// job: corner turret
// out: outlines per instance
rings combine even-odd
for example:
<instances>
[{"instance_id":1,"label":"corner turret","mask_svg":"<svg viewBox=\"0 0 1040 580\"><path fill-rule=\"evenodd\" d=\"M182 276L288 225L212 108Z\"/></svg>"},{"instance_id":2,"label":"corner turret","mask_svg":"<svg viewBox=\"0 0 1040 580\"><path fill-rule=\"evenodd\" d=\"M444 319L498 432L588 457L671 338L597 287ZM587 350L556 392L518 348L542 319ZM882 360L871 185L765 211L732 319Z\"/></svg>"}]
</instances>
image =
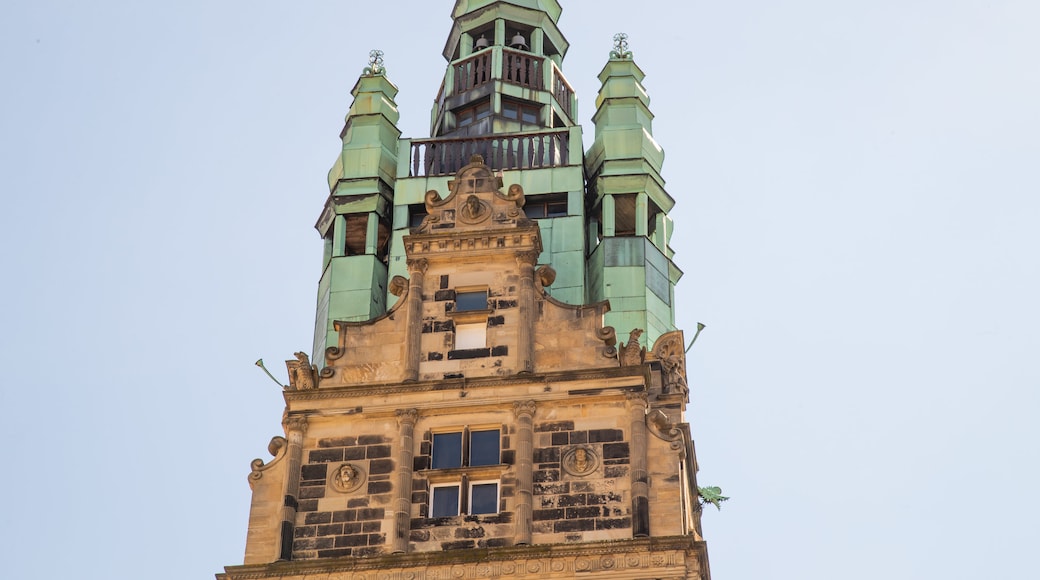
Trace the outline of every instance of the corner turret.
<instances>
[{"instance_id":1,"label":"corner turret","mask_svg":"<svg viewBox=\"0 0 1040 580\"><path fill-rule=\"evenodd\" d=\"M341 132L342 148L328 176L330 193L315 227L324 240L323 270L318 292L312 360L322 361L327 346L336 344L338 334L333 326L333 320L369 320L386 311L388 243L392 224L393 190L396 182L398 143L401 133L397 126L399 113L394 99L399 90L386 76L381 51L371 51L370 61L351 92L354 98Z\"/></svg>"},{"instance_id":2,"label":"corner turret","mask_svg":"<svg viewBox=\"0 0 1040 580\"><path fill-rule=\"evenodd\" d=\"M682 273L672 261L673 252L669 246L672 224L667 214L675 204L660 176L665 154L653 137L649 96L642 84L645 74L634 61L624 34L618 34L609 60L599 75L601 84L595 117L595 141L587 152L585 163L592 214L598 217L598 245L588 259L589 292L592 300L610 300L612 309L607 322L618 329L645 328L647 344L651 344L661 335L674 330L674 287Z\"/></svg>"}]
</instances>

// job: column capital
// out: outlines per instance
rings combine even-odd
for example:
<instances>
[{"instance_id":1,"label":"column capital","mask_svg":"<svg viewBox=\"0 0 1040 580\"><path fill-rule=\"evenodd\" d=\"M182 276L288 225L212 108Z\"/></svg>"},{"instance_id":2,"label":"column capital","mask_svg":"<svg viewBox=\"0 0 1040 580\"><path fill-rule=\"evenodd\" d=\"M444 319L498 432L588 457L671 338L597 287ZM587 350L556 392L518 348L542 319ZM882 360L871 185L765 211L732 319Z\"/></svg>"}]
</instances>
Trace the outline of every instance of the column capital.
<instances>
[{"instance_id":1,"label":"column capital","mask_svg":"<svg viewBox=\"0 0 1040 580\"><path fill-rule=\"evenodd\" d=\"M521 251L516 254L515 258L519 266L534 266L537 260L539 253L534 251Z\"/></svg>"},{"instance_id":2,"label":"column capital","mask_svg":"<svg viewBox=\"0 0 1040 580\"><path fill-rule=\"evenodd\" d=\"M537 405L534 400L529 400L525 401L520 401L514 402L513 407L514 415L519 418L526 416L527 417L533 417L535 413Z\"/></svg>"},{"instance_id":3,"label":"column capital","mask_svg":"<svg viewBox=\"0 0 1040 580\"><path fill-rule=\"evenodd\" d=\"M299 432L301 435L306 433L309 425L308 417L304 416L290 416L285 419L283 424L288 432Z\"/></svg>"},{"instance_id":4,"label":"column capital","mask_svg":"<svg viewBox=\"0 0 1040 580\"><path fill-rule=\"evenodd\" d=\"M424 258L413 258L407 260L407 267L410 274L425 274L429 265L428 260Z\"/></svg>"},{"instance_id":5,"label":"column capital","mask_svg":"<svg viewBox=\"0 0 1040 580\"><path fill-rule=\"evenodd\" d=\"M644 391L639 391L635 392L628 392L625 394L627 403L630 409L639 408L645 410L648 405L648 394Z\"/></svg>"},{"instance_id":6,"label":"column capital","mask_svg":"<svg viewBox=\"0 0 1040 580\"><path fill-rule=\"evenodd\" d=\"M395 413L399 426L414 426L417 420L419 414L417 409L412 408L410 409L405 409L397 410Z\"/></svg>"}]
</instances>

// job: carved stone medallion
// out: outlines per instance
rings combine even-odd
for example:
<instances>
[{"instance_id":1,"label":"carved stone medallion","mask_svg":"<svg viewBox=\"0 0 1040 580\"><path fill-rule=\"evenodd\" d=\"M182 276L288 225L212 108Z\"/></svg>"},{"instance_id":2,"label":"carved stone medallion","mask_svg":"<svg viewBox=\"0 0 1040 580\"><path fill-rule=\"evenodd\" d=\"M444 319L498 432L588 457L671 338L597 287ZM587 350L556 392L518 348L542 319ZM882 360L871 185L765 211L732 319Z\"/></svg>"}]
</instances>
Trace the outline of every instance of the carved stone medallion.
<instances>
[{"instance_id":1,"label":"carved stone medallion","mask_svg":"<svg viewBox=\"0 0 1040 580\"><path fill-rule=\"evenodd\" d=\"M343 463L330 471L328 482L330 488L341 493L350 493L356 491L365 483L366 475L364 471L356 465L351 463Z\"/></svg>"},{"instance_id":2,"label":"carved stone medallion","mask_svg":"<svg viewBox=\"0 0 1040 580\"><path fill-rule=\"evenodd\" d=\"M564 453L562 459L562 468L568 474L577 477L584 477L593 473L599 466L599 458L591 447L584 446L575 446L567 449Z\"/></svg>"}]
</instances>

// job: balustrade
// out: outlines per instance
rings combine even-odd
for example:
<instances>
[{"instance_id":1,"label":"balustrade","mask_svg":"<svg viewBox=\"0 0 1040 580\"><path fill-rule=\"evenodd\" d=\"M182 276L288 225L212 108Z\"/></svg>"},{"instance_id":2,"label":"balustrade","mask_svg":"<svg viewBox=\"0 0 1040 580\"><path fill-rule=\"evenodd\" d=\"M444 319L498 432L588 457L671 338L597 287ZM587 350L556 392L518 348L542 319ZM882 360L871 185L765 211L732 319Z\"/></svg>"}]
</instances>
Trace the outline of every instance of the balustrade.
<instances>
[{"instance_id":1,"label":"balustrade","mask_svg":"<svg viewBox=\"0 0 1040 580\"><path fill-rule=\"evenodd\" d=\"M569 164L569 129L534 133L494 135L484 137L418 140L411 141L411 160L408 177L421 177L453 174L467 164L472 155L480 154L490 168L502 170L521 170L564 166Z\"/></svg>"}]
</instances>

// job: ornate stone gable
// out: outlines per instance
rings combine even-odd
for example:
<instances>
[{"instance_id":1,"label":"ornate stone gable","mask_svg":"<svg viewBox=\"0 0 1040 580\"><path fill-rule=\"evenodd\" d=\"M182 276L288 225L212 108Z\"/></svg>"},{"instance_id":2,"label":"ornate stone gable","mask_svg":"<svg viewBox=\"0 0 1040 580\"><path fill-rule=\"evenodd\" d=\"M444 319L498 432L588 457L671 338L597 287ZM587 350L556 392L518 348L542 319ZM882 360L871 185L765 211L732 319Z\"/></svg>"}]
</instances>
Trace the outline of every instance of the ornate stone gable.
<instances>
[{"instance_id":1,"label":"ornate stone gable","mask_svg":"<svg viewBox=\"0 0 1040 580\"><path fill-rule=\"evenodd\" d=\"M525 203L523 188L517 184L511 185L507 193L502 193L503 182L501 177L494 175L480 155L474 155L468 164L459 170L455 179L448 182L450 192L447 198L442 198L439 192L432 190L426 193L425 204L428 215L414 233L428 233L446 230L465 231L474 231L532 225L522 210Z\"/></svg>"}]
</instances>

